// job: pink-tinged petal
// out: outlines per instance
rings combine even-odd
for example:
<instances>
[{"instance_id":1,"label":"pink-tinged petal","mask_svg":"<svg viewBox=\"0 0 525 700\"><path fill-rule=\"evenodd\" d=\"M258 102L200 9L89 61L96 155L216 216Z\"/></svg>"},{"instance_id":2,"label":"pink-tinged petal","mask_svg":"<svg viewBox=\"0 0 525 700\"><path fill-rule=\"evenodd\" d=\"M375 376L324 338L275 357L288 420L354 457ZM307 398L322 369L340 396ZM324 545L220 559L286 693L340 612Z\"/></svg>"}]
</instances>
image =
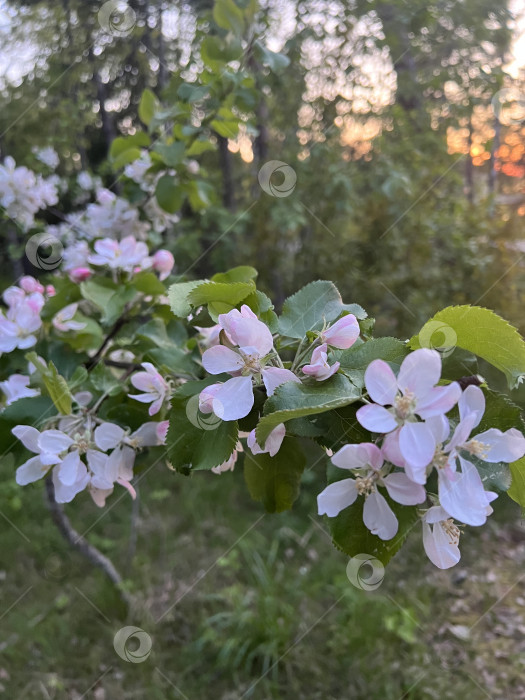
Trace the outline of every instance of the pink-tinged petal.
<instances>
[{"instance_id":1,"label":"pink-tinged petal","mask_svg":"<svg viewBox=\"0 0 525 700\"><path fill-rule=\"evenodd\" d=\"M298 383L301 383L300 379L294 373L289 370L275 367L268 367L262 370L262 377L268 396L272 396L276 388L282 384L291 381Z\"/></svg>"},{"instance_id":2,"label":"pink-tinged petal","mask_svg":"<svg viewBox=\"0 0 525 700\"><path fill-rule=\"evenodd\" d=\"M446 452L450 452L463 445L467 442L476 419L475 413L467 414L465 418L461 419L457 425L453 435L445 450Z\"/></svg>"},{"instance_id":3,"label":"pink-tinged petal","mask_svg":"<svg viewBox=\"0 0 525 700\"><path fill-rule=\"evenodd\" d=\"M393 405L397 392L397 379L394 373L388 364L382 360L375 360L370 363L365 372L365 385L371 399L376 403L382 405Z\"/></svg>"},{"instance_id":4,"label":"pink-tinged petal","mask_svg":"<svg viewBox=\"0 0 525 700\"><path fill-rule=\"evenodd\" d=\"M244 362L240 354L222 345L217 345L206 350L203 354L202 359L202 363L205 369L211 374L220 374L224 372L228 373L241 370L244 366Z\"/></svg>"},{"instance_id":5,"label":"pink-tinged petal","mask_svg":"<svg viewBox=\"0 0 525 700\"><path fill-rule=\"evenodd\" d=\"M420 468L425 467L430 464L434 456L436 445L434 435L428 426L424 423L407 423L400 429L399 444L400 450L406 463L416 468Z\"/></svg>"},{"instance_id":6,"label":"pink-tinged petal","mask_svg":"<svg viewBox=\"0 0 525 700\"><path fill-rule=\"evenodd\" d=\"M139 390L145 392L150 392L155 390L156 388L153 382L153 378L151 374L147 372L143 372L139 371L131 376L131 382L134 387Z\"/></svg>"},{"instance_id":7,"label":"pink-tinged petal","mask_svg":"<svg viewBox=\"0 0 525 700\"><path fill-rule=\"evenodd\" d=\"M327 486L317 497L318 509L318 514L321 515L325 514L329 517L336 517L341 511L354 503L358 496L355 479L345 479L333 483Z\"/></svg>"},{"instance_id":8,"label":"pink-tinged petal","mask_svg":"<svg viewBox=\"0 0 525 700\"><path fill-rule=\"evenodd\" d=\"M145 394L132 395L128 393L128 397L138 401L142 403L150 403L158 399L158 393L143 393Z\"/></svg>"},{"instance_id":9,"label":"pink-tinged petal","mask_svg":"<svg viewBox=\"0 0 525 700\"><path fill-rule=\"evenodd\" d=\"M411 353L404 359L401 365L397 380L399 387L404 395L408 392L413 394L418 398L423 399L438 382L441 375L441 357L437 351L425 348L422 348Z\"/></svg>"},{"instance_id":10,"label":"pink-tinged petal","mask_svg":"<svg viewBox=\"0 0 525 700\"><path fill-rule=\"evenodd\" d=\"M452 382L451 384L444 386L433 387L425 397L420 401L418 401L415 411L421 418L426 419L431 417L445 414L456 404L461 395L461 388L457 382Z\"/></svg>"},{"instance_id":11,"label":"pink-tinged petal","mask_svg":"<svg viewBox=\"0 0 525 700\"><path fill-rule=\"evenodd\" d=\"M155 415L161 410L164 400L164 396L162 396L158 398L149 406L148 413L151 416Z\"/></svg>"},{"instance_id":12,"label":"pink-tinged petal","mask_svg":"<svg viewBox=\"0 0 525 700\"><path fill-rule=\"evenodd\" d=\"M38 442L42 454L43 453L48 453L57 455L69 448L73 444L73 440L69 436L62 432L57 430L46 430L41 433Z\"/></svg>"},{"instance_id":13,"label":"pink-tinged petal","mask_svg":"<svg viewBox=\"0 0 525 700\"><path fill-rule=\"evenodd\" d=\"M40 434L38 430L31 426L23 425L19 425L12 429L13 435L18 438L27 449L34 453L39 453L40 451L38 441Z\"/></svg>"},{"instance_id":14,"label":"pink-tinged petal","mask_svg":"<svg viewBox=\"0 0 525 700\"><path fill-rule=\"evenodd\" d=\"M433 524L450 519L450 516L441 505L431 507L424 513L423 517L423 521L429 524Z\"/></svg>"},{"instance_id":15,"label":"pink-tinged petal","mask_svg":"<svg viewBox=\"0 0 525 700\"><path fill-rule=\"evenodd\" d=\"M430 561L437 567L441 569L447 569L456 565L460 559L460 551L456 542L447 534L442 526L438 523L431 528L429 524L423 521L423 543L425 551Z\"/></svg>"},{"instance_id":16,"label":"pink-tinged petal","mask_svg":"<svg viewBox=\"0 0 525 700\"><path fill-rule=\"evenodd\" d=\"M375 469L380 469L383 463L383 457L380 449L374 443L362 443L360 444L351 444L343 446L339 451L335 453L331 459L332 463L336 466L343 469L361 469L370 466Z\"/></svg>"},{"instance_id":17,"label":"pink-tinged petal","mask_svg":"<svg viewBox=\"0 0 525 700\"><path fill-rule=\"evenodd\" d=\"M117 483L127 489L131 496L133 500L135 500L137 495L135 490L131 484L127 481L119 477L117 480Z\"/></svg>"},{"instance_id":18,"label":"pink-tinged petal","mask_svg":"<svg viewBox=\"0 0 525 700\"><path fill-rule=\"evenodd\" d=\"M215 383L217 384L210 385L201 391L199 395L199 411L205 414L210 414L213 410L213 400L215 396L222 386L222 383Z\"/></svg>"},{"instance_id":19,"label":"pink-tinged petal","mask_svg":"<svg viewBox=\"0 0 525 700\"><path fill-rule=\"evenodd\" d=\"M275 456L279 450L285 437L286 431L285 423L281 423L270 433L266 441L265 446L265 451L269 453L270 457Z\"/></svg>"},{"instance_id":20,"label":"pink-tinged petal","mask_svg":"<svg viewBox=\"0 0 525 700\"><path fill-rule=\"evenodd\" d=\"M477 526L483 525L487 518L487 499L479 473L473 464L464 459L460 458L461 472L457 472L454 479L450 479L440 469L439 474L439 485L438 490L440 503L450 516L459 521L468 525Z\"/></svg>"},{"instance_id":21,"label":"pink-tinged petal","mask_svg":"<svg viewBox=\"0 0 525 700\"><path fill-rule=\"evenodd\" d=\"M114 448L122 442L125 432L120 426L112 423L103 423L94 430L94 440L97 447L104 452Z\"/></svg>"},{"instance_id":22,"label":"pink-tinged petal","mask_svg":"<svg viewBox=\"0 0 525 700\"><path fill-rule=\"evenodd\" d=\"M494 463L499 462L511 463L519 459L525 455L525 438L521 432L514 428L507 430L504 434L502 431L493 428L478 435L474 436L475 440L488 447L480 457L485 461Z\"/></svg>"},{"instance_id":23,"label":"pink-tinged petal","mask_svg":"<svg viewBox=\"0 0 525 700\"><path fill-rule=\"evenodd\" d=\"M90 494L95 504L99 507L104 507L107 497L113 493L113 487L108 489L100 489L92 487L90 489Z\"/></svg>"},{"instance_id":24,"label":"pink-tinged petal","mask_svg":"<svg viewBox=\"0 0 525 700\"><path fill-rule=\"evenodd\" d=\"M381 406L373 404L362 406L356 413L356 417L358 421L363 427L372 432L383 433L387 433L393 430L397 427L397 422L391 413Z\"/></svg>"},{"instance_id":25,"label":"pink-tinged petal","mask_svg":"<svg viewBox=\"0 0 525 700\"><path fill-rule=\"evenodd\" d=\"M256 319L257 321L257 316L248 305L245 304L241 306L240 313L242 317Z\"/></svg>"},{"instance_id":26,"label":"pink-tinged petal","mask_svg":"<svg viewBox=\"0 0 525 700\"><path fill-rule=\"evenodd\" d=\"M17 469L16 474L16 483L21 486L34 482L42 478L46 474L49 469L49 465L43 465L38 455L28 460Z\"/></svg>"},{"instance_id":27,"label":"pink-tinged petal","mask_svg":"<svg viewBox=\"0 0 525 700\"><path fill-rule=\"evenodd\" d=\"M252 347L256 348L260 356L266 355L273 348L273 337L268 327L256 318L254 314L246 311L242 313L235 309L225 314L220 314L218 318L219 325L224 329L233 344L243 347Z\"/></svg>"},{"instance_id":28,"label":"pink-tinged petal","mask_svg":"<svg viewBox=\"0 0 525 700\"><path fill-rule=\"evenodd\" d=\"M237 377L229 380L220 386L219 390L216 392L212 402L213 412L220 418L225 421L236 420L245 417L251 410L253 406L254 400L253 390L251 377Z\"/></svg>"},{"instance_id":29,"label":"pink-tinged petal","mask_svg":"<svg viewBox=\"0 0 525 700\"><path fill-rule=\"evenodd\" d=\"M67 455L61 463L56 468L58 478L63 485L70 486L77 481L77 476L80 466L80 457L79 452L75 450Z\"/></svg>"},{"instance_id":30,"label":"pink-tinged petal","mask_svg":"<svg viewBox=\"0 0 525 700\"><path fill-rule=\"evenodd\" d=\"M426 498L426 492L423 486L410 480L406 474L400 472L398 473L392 473L383 478L383 482L390 497L398 503L405 505L415 505L423 503Z\"/></svg>"},{"instance_id":31,"label":"pink-tinged petal","mask_svg":"<svg viewBox=\"0 0 525 700\"><path fill-rule=\"evenodd\" d=\"M485 411L485 397L482 391L478 386L470 385L463 392L458 402L459 411L460 415L460 419L464 419L469 414L475 414L476 418L473 425L473 428L478 426Z\"/></svg>"},{"instance_id":32,"label":"pink-tinged petal","mask_svg":"<svg viewBox=\"0 0 525 700\"><path fill-rule=\"evenodd\" d=\"M397 429L392 432L387 434L384 439L381 449L385 460L399 467L405 467L406 462L401 453L399 446L399 434L400 430Z\"/></svg>"},{"instance_id":33,"label":"pink-tinged petal","mask_svg":"<svg viewBox=\"0 0 525 700\"><path fill-rule=\"evenodd\" d=\"M147 422L142 425L134 432L130 435L127 441L130 444L136 447L156 446L162 443L165 438L165 434L162 440L159 436L158 430L162 430L161 423L155 421ZM169 422L164 420L166 432L169 424ZM95 435L95 442L96 440L96 433Z\"/></svg>"},{"instance_id":34,"label":"pink-tinged petal","mask_svg":"<svg viewBox=\"0 0 525 700\"><path fill-rule=\"evenodd\" d=\"M366 527L375 535L384 540L390 540L397 534L398 528L398 520L384 497L378 491L374 491L366 498L363 510L363 521Z\"/></svg>"},{"instance_id":35,"label":"pink-tinged petal","mask_svg":"<svg viewBox=\"0 0 525 700\"><path fill-rule=\"evenodd\" d=\"M450 427L448 419L444 415L440 414L441 415L436 415L426 419L425 423L431 431L435 439L436 445L440 445L444 443L450 434Z\"/></svg>"},{"instance_id":36,"label":"pink-tinged petal","mask_svg":"<svg viewBox=\"0 0 525 700\"><path fill-rule=\"evenodd\" d=\"M355 342L360 334L360 330L358 322L356 318L353 314L349 314L340 319L322 334L322 340L331 346L340 349L349 349Z\"/></svg>"}]
</instances>

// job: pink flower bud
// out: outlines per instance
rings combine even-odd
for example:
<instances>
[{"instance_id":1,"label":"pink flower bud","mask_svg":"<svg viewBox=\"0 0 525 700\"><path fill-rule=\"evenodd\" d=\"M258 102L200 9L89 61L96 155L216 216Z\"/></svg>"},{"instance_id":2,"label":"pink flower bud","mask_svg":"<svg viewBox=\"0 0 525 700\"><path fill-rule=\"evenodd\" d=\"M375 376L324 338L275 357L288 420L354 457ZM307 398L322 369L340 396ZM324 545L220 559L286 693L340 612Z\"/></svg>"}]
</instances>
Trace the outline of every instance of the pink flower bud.
<instances>
[{"instance_id":1,"label":"pink flower bud","mask_svg":"<svg viewBox=\"0 0 525 700\"><path fill-rule=\"evenodd\" d=\"M166 439L169 426L169 420L159 422L156 428L156 433L160 444L165 444Z\"/></svg>"},{"instance_id":2,"label":"pink flower bud","mask_svg":"<svg viewBox=\"0 0 525 700\"><path fill-rule=\"evenodd\" d=\"M92 272L89 268L85 267L77 267L69 271L69 276L72 281L77 284L90 278Z\"/></svg>"},{"instance_id":3,"label":"pink flower bud","mask_svg":"<svg viewBox=\"0 0 525 700\"><path fill-rule=\"evenodd\" d=\"M162 249L154 254L152 258L152 266L154 270L160 273L160 280L166 279L169 275L174 266L174 258L170 251Z\"/></svg>"},{"instance_id":4,"label":"pink flower bud","mask_svg":"<svg viewBox=\"0 0 525 700\"><path fill-rule=\"evenodd\" d=\"M47 297L52 297L56 295L56 290L54 286L52 285L47 285L45 289L46 293L49 296Z\"/></svg>"},{"instance_id":5,"label":"pink flower bud","mask_svg":"<svg viewBox=\"0 0 525 700\"><path fill-rule=\"evenodd\" d=\"M23 276L20 281L19 286L28 294L36 292L43 293L44 291L44 286L31 276Z\"/></svg>"}]
</instances>

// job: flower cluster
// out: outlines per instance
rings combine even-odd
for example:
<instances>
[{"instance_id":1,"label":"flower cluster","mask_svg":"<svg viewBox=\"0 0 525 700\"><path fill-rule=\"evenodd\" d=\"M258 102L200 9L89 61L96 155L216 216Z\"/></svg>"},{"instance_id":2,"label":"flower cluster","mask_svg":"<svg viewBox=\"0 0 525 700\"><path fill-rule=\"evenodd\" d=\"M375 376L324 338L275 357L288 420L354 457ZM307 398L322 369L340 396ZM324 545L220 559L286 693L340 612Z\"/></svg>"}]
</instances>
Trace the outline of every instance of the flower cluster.
<instances>
[{"instance_id":1,"label":"flower cluster","mask_svg":"<svg viewBox=\"0 0 525 700\"><path fill-rule=\"evenodd\" d=\"M25 167L16 167L16 163L13 158L8 156L0 167L0 204L6 211L8 216L15 220L26 231L33 227L35 214L42 209L58 203L57 179L53 177L46 179Z\"/></svg>"},{"instance_id":2,"label":"flower cluster","mask_svg":"<svg viewBox=\"0 0 525 700\"><path fill-rule=\"evenodd\" d=\"M332 458L333 465L352 472L355 476L331 483L318 497L319 513L333 517L363 496L363 522L369 530L383 540L391 540L398 532L398 521L385 496L397 503L405 505L420 505L424 532L424 547L431 561L440 568L449 568L459 561L459 529L454 522L475 526L483 525L491 511L490 503L497 495L485 489L478 470L471 459L489 462L513 462L525 455L525 437L514 427L505 432L492 428L475 434L485 411L485 396L478 386L470 385L463 392L456 382L437 387L441 374L441 357L435 350L421 349L408 355L402 363L397 377L387 363L381 360L372 361L365 373L365 386L372 402L360 408L355 417L366 430L382 435L378 442L344 446ZM459 417L452 432L451 419L447 415L457 405ZM422 509L427 502L431 507Z\"/></svg>"},{"instance_id":3,"label":"flower cluster","mask_svg":"<svg viewBox=\"0 0 525 700\"><path fill-rule=\"evenodd\" d=\"M18 285L10 287L3 292L3 299L7 308L5 313L0 310L0 352L9 353L17 348L24 349L32 347L37 341L36 334L42 326L40 313L45 303L46 296L54 296L54 286L49 285L45 287L32 277L26 276L21 278Z\"/></svg>"}]
</instances>

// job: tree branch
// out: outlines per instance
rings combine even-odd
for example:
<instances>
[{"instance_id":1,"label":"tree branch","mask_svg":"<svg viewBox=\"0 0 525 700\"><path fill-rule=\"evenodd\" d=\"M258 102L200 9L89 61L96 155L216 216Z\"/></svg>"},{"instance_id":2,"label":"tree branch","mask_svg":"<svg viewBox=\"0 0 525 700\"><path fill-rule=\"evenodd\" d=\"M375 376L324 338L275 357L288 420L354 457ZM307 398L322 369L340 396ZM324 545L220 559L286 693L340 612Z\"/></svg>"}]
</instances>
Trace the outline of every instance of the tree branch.
<instances>
[{"instance_id":1,"label":"tree branch","mask_svg":"<svg viewBox=\"0 0 525 700\"><path fill-rule=\"evenodd\" d=\"M104 555L73 528L68 518L60 505L56 502L54 488L51 475L48 475L45 481L46 494L49 508L52 520L66 541L86 559L95 566L104 572L107 577L113 584L117 590L122 600L128 609L131 607L132 599L128 593L122 588L123 581L120 575L109 558Z\"/></svg>"}]
</instances>

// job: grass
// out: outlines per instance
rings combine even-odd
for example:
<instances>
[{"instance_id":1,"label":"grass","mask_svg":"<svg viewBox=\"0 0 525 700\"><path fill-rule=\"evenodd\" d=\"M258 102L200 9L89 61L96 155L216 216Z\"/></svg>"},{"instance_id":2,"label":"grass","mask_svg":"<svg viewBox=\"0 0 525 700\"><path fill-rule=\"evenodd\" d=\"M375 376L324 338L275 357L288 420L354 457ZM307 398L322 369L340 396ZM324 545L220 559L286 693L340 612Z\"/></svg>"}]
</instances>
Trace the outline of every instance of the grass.
<instances>
[{"instance_id":1,"label":"grass","mask_svg":"<svg viewBox=\"0 0 525 700\"><path fill-rule=\"evenodd\" d=\"M315 488L307 483L297 507L291 513L264 517L259 505L248 500L240 470L219 477L201 472L189 480L158 466L143 475L136 531L131 530L132 501L113 496L106 513L95 508L88 497L81 497L67 509L75 527L113 559L139 603L128 618L111 586L74 552L70 551L50 522L40 485L20 489L13 483L13 466L5 462L1 470L2 547L0 554L0 698L63 700L130 698L206 700L273 699L343 700L363 697L368 700L503 699L525 697L524 640L525 602L519 581L525 559L523 532L516 507L501 507L487 528L470 529L462 541L463 561L451 572L439 572L424 558L418 528L388 568L381 588L369 593L355 589L345 576L346 558L331 546L323 521L314 516ZM151 637L151 655L141 663L127 663L113 650L114 635L125 625L138 626ZM127 649L133 652L137 640L130 640Z\"/></svg>"}]
</instances>

